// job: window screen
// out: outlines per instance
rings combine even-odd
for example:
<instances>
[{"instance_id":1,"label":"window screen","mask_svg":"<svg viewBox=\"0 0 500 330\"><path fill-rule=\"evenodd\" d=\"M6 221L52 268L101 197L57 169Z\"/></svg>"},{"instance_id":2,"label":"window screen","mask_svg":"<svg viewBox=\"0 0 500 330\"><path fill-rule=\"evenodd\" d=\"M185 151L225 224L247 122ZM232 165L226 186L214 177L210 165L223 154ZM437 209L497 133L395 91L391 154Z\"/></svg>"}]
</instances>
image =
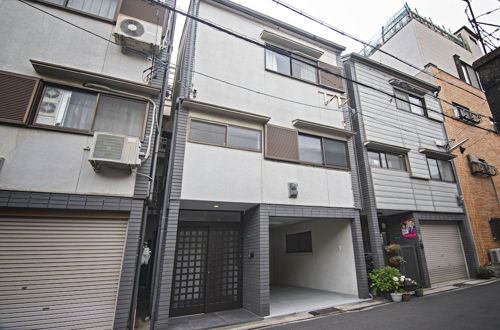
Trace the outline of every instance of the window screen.
<instances>
[{"instance_id":1,"label":"window screen","mask_svg":"<svg viewBox=\"0 0 500 330\"><path fill-rule=\"evenodd\" d=\"M325 157L325 161L326 165L338 166L343 167L348 167L347 156L346 146L346 142L328 139L323 139Z\"/></svg>"},{"instance_id":2,"label":"window screen","mask_svg":"<svg viewBox=\"0 0 500 330\"><path fill-rule=\"evenodd\" d=\"M146 110L146 103L142 101L138 101L105 95L100 95L93 130L98 131L111 132L131 136L141 137L142 135Z\"/></svg>"},{"instance_id":3,"label":"window screen","mask_svg":"<svg viewBox=\"0 0 500 330\"><path fill-rule=\"evenodd\" d=\"M312 252L312 240L311 231L306 231L308 232L304 232L286 235L286 253L297 253Z\"/></svg>"},{"instance_id":4,"label":"window screen","mask_svg":"<svg viewBox=\"0 0 500 330\"><path fill-rule=\"evenodd\" d=\"M452 166L450 162L448 161L442 160L438 160L438 164L441 176L441 180L444 181L455 182L454 178Z\"/></svg>"},{"instance_id":5,"label":"window screen","mask_svg":"<svg viewBox=\"0 0 500 330\"><path fill-rule=\"evenodd\" d=\"M195 141L213 144L225 145L226 139L226 126L210 123L199 121L192 120L190 130L190 139Z\"/></svg>"}]
</instances>

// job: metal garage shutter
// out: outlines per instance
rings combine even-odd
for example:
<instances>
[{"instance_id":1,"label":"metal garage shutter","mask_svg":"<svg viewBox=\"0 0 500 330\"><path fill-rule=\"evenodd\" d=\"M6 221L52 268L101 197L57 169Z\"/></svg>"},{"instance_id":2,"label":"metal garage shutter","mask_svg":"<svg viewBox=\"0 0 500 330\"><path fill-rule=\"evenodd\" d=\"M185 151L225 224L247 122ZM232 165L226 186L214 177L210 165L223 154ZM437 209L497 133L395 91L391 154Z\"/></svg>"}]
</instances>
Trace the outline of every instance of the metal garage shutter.
<instances>
[{"instance_id":1,"label":"metal garage shutter","mask_svg":"<svg viewBox=\"0 0 500 330\"><path fill-rule=\"evenodd\" d=\"M113 323L127 227L127 221L118 219L64 219L0 218L0 329L112 329Z\"/></svg>"},{"instance_id":2,"label":"metal garage shutter","mask_svg":"<svg viewBox=\"0 0 500 330\"><path fill-rule=\"evenodd\" d=\"M461 240L458 227L456 223L436 224L425 223L421 225L422 236L429 275L431 284L453 280L467 278L468 276Z\"/></svg>"}]
</instances>

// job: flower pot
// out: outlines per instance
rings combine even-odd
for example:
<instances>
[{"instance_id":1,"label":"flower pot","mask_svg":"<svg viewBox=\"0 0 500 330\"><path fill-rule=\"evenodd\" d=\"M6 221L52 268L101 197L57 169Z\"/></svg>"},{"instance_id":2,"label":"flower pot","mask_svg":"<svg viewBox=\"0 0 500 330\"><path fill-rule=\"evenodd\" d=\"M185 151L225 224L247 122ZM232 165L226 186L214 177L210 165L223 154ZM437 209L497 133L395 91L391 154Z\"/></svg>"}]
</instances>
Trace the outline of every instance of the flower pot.
<instances>
[{"instance_id":1,"label":"flower pot","mask_svg":"<svg viewBox=\"0 0 500 330\"><path fill-rule=\"evenodd\" d=\"M402 294L402 301L405 301L406 302L411 300L411 294L409 293L406 293Z\"/></svg>"},{"instance_id":2,"label":"flower pot","mask_svg":"<svg viewBox=\"0 0 500 330\"><path fill-rule=\"evenodd\" d=\"M402 293L390 293L392 301L397 302L401 302L402 300Z\"/></svg>"},{"instance_id":3,"label":"flower pot","mask_svg":"<svg viewBox=\"0 0 500 330\"><path fill-rule=\"evenodd\" d=\"M421 288L415 290L415 295L418 297L422 297L424 294L424 290Z\"/></svg>"},{"instance_id":4,"label":"flower pot","mask_svg":"<svg viewBox=\"0 0 500 330\"><path fill-rule=\"evenodd\" d=\"M389 264L392 266L399 266L401 262L402 261L398 258L392 257L388 259Z\"/></svg>"}]
</instances>

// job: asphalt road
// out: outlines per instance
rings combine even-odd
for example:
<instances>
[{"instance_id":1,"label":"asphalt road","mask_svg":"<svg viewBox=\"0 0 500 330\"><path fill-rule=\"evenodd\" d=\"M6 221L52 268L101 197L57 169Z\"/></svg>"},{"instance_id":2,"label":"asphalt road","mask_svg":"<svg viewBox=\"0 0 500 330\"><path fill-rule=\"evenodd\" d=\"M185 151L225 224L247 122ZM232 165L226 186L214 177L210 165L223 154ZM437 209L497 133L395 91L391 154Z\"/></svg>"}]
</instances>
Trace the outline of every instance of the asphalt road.
<instances>
[{"instance_id":1,"label":"asphalt road","mask_svg":"<svg viewBox=\"0 0 500 330\"><path fill-rule=\"evenodd\" d=\"M369 310L337 314L279 326L267 328L265 329L284 329L288 330L311 329L317 330L324 329L338 329L345 330L354 329L358 330L367 329L373 330L378 329L395 329L410 330L414 329L423 330L472 329L477 330L500 329L500 280L490 284L475 286L440 294L426 296L417 298L413 296L410 302L392 303Z\"/></svg>"}]
</instances>

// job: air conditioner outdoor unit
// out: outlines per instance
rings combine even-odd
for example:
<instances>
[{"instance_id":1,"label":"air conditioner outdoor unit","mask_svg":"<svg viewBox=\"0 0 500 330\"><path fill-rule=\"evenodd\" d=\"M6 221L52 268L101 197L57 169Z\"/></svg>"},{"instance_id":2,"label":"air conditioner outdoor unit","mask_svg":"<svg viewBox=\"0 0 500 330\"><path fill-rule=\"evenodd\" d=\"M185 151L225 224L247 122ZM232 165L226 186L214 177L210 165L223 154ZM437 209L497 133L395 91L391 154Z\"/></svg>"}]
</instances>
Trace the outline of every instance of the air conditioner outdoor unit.
<instances>
[{"instance_id":1,"label":"air conditioner outdoor unit","mask_svg":"<svg viewBox=\"0 0 500 330\"><path fill-rule=\"evenodd\" d=\"M121 14L119 14L116 25L113 32L116 42L122 46L126 47L150 54L153 53L158 54L160 49L162 33L162 27L158 25Z\"/></svg>"},{"instance_id":2,"label":"air conditioner outdoor unit","mask_svg":"<svg viewBox=\"0 0 500 330\"><path fill-rule=\"evenodd\" d=\"M96 172L99 172L102 167L106 167L118 169L127 169L131 170L140 166L141 162L139 157L141 144L139 138L104 132L95 132L94 135L89 157L88 159Z\"/></svg>"},{"instance_id":3,"label":"air conditioner outdoor unit","mask_svg":"<svg viewBox=\"0 0 500 330\"><path fill-rule=\"evenodd\" d=\"M498 249L491 249L489 250L490 258L491 263L496 264L500 264L500 248L496 248Z\"/></svg>"}]
</instances>

